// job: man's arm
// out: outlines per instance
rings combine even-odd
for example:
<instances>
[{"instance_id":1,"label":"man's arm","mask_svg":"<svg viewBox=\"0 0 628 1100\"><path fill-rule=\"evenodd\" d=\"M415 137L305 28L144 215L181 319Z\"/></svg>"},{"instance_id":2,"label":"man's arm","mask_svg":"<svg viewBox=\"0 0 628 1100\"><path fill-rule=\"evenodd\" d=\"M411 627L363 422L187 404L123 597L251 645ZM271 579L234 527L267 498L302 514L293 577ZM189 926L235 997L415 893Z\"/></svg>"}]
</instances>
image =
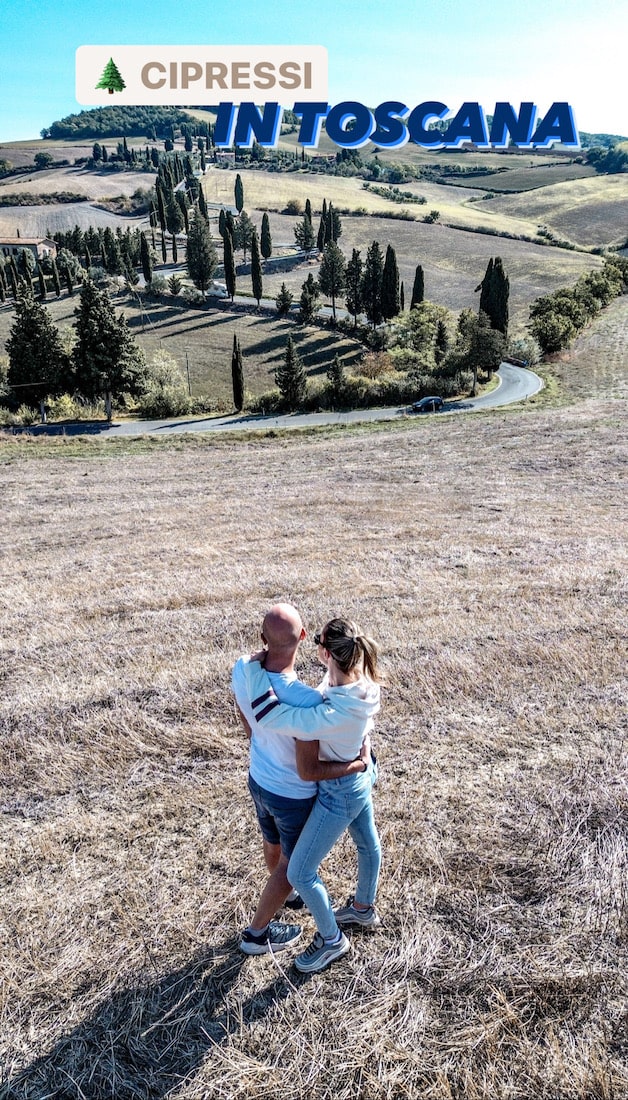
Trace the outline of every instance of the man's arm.
<instances>
[{"instance_id":1,"label":"man's arm","mask_svg":"<svg viewBox=\"0 0 628 1100\"><path fill-rule=\"evenodd\" d=\"M247 737L250 741L251 735L251 727L247 719L236 701L235 706L244 729Z\"/></svg>"},{"instance_id":2,"label":"man's arm","mask_svg":"<svg viewBox=\"0 0 628 1100\"><path fill-rule=\"evenodd\" d=\"M340 778L349 775L364 772L369 762L371 751L370 737L366 736L363 742L359 756L355 760L344 762L318 760L319 741L311 741L307 742L296 739L296 759L298 774L302 780L319 781Z\"/></svg>"},{"instance_id":3,"label":"man's arm","mask_svg":"<svg viewBox=\"0 0 628 1100\"><path fill-rule=\"evenodd\" d=\"M355 729L355 720L352 716L343 714L328 701L324 700L317 706L305 707L290 706L280 702L263 667L257 662L252 661L244 664L243 669L253 715L257 723L268 728L271 732L294 737L304 741L317 741L324 738L324 732L328 731L335 736L347 730L352 733Z\"/></svg>"}]
</instances>

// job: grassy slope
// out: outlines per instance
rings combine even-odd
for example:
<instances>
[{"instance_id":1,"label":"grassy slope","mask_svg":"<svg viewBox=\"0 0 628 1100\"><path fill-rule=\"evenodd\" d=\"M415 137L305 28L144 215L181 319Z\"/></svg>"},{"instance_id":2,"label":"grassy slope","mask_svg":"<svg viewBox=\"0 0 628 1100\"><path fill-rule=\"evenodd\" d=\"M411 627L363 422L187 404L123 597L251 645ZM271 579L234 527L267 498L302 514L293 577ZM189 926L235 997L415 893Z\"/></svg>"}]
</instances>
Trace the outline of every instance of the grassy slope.
<instances>
[{"instance_id":1,"label":"grassy slope","mask_svg":"<svg viewBox=\"0 0 628 1100\"><path fill-rule=\"evenodd\" d=\"M628 182L625 174L613 176L599 176L552 185L523 195L497 197L481 204L498 215L525 217L531 222L544 222L560 234L585 246L619 246L625 243L628 223Z\"/></svg>"},{"instance_id":2,"label":"grassy slope","mask_svg":"<svg viewBox=\"0 0 628 1100\"><path fill-rule=\"evenodd\" d=\"M82 458L64 459L64 445L42 451L14 440L0 448L0 491L11 527L3 549L1 706L0 983L0 1070L12 1080L11 1099L51 1095L129 1096L314 1100L386 1097L565 1100L617 1100L628 1095L625 1049L626 898L626 781L621 586L625 561L618 533L626 458L624 404L607 400L602 380L597 400L549 411L528 410L423 422L401 431L327 433L322 437L158 444L127 455L86 444ZM255 645L262 612L277 597L297 601L311 630L337 609L358 618L381 642L388 683L376 737L383 771L375 802L385 857L379 900L383 930L352 938L352 953L325 976L296 978L285 958L244 960L234 945L264 877L260 846L245 786L247 748L229 702L229 668L236 654ZM618 302L562 366L567 384L613 356L620 370L624 311ZM354 852L344 840L325 864L324 877L338 898L353 889ZM312 647L304 644L301 668L315 678Z\"/></svg>"}]
</instances>

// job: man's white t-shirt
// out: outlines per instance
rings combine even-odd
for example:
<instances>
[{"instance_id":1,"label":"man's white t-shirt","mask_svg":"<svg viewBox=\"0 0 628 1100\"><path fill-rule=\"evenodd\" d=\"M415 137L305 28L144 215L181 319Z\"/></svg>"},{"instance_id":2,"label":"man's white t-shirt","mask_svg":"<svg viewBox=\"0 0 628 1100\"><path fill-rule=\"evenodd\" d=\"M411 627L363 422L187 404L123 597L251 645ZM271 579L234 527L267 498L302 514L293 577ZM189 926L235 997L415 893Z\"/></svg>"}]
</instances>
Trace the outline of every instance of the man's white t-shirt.
<instances>
[{"instance_id":1,"label":"man's white t-shirt","mask_svg":"<svg viewBox=\"0 0 628 1100\"><path fill-rule=\"evenodd\" d=\"M295 740L282 734L269 732L256 722L248 693L244 665L248 658L240 658L233 667L232 686L237 703L251 727L250 756L250 774L259 786L272 793L288 798L308 799L317 793L316 782L301 780L297 773ZM268 672L268 677L279 701L297 707L311 707L319 705L323 699L320 692L299 681L296 673L280 673Z\"/></svg>"}]
</instances>

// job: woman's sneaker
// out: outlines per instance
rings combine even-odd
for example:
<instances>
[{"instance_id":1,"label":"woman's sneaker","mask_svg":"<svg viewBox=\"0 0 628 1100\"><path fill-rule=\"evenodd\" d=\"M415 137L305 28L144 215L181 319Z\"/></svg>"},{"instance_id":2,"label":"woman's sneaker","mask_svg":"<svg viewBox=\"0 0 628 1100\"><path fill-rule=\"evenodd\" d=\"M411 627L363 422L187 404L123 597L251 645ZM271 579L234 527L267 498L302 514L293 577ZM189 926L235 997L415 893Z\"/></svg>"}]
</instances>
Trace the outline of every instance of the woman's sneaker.
<instances>
[{"instance_id":1,"label":"woman's sneaker","mask_svg":"<svg viewBox=\"0 0 628 1100\"><path fill-rule=\"evenodd\" d=\"M334 910L334 915L339 926L357 926L369 929L375 929L381 925L381 920L373 905L363 910L354 908L354 898L352 895L347 901L346 906Z\"/></svg>"},{"instance_id":2,"label":"woman's sneaker","mask_svg":"<svg viewBox=\"0 0 628 1100\"><path fill-rule=\"evenodd\" d=\"M300 926L287 924L275 921L271 921L265 931L258 934L253 933L248 929L243 932L239 950L250 955L259 955L271 952L275 952L285 949L300 938L302 930Z\"/></svg>"},{"instance_id":3,"label":"woman's sneaker","mask_svg":"<svg viewBox=\"0 0 628 1100\"><path fill-rule=\"evenodd\" d=\"M295 958L294 963L297 970L304 973L318 972L323 970L335 960L346 954L350 949L350 943L341 931L338 943L331 944L326 942L317 931L312 942L305 952Z\"/></svg>"},{"instance_id":4,"label":"woman's sneaker","mask_svg":"<svg viewBox=\"0 0 628 1100\"><path fill-rule=\"evenodd\" d=\"M298 911L305 908L305 903L302 897L293 889L284 903L284 907L294 911Z\"/></svg>"}]
</instances>

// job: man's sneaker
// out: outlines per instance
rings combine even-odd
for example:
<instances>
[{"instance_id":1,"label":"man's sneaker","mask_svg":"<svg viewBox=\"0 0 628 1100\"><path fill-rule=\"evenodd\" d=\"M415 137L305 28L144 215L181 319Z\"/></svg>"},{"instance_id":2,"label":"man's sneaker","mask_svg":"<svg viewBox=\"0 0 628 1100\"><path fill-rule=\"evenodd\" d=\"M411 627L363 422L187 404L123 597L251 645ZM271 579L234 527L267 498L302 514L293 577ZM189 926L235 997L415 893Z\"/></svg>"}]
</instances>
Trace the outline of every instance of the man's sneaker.
<instances>
[{"instance_id":1,"label":"man's sneaker","mask_svg":"<svg viewBox=\"0 0 628 1100\"><path fill-rule=\"evenodd\" d=\"M381 920L373 906L369 906L366 910L359 910L354 907L354 898L352 895L347 901L346 906L334 910L334 915L339 926L358 926L369 929L374 929L380 926Z\"/></svg>"},{"instance_id":2,"label":"man's sneaker","mask_svg":"<svg viewBox=\"0 0 628 1100\"><path fill-rule=\"evenodd\" d=\"M248 929L244 931L240 944L240 950L249 955L259 955L271 952L275 952L285 949L300 938L302 930L300 926L287 924L275 921L271 921L265 931L257 935Z\"/></svg>"},{"instance_id":3,"label":"man's sneaker","mask_svg":"<svg viewBox=\"0 0 628 1100\"><path fill-rule=\"evenodd\" d=\"M305 952L295 958L294 963L296 969L303 973L318 972L323 970L335 960L346 954L350 949L350 942L341 931L339 942L335 944L326 943L322 936L317 931L312 942Z\"/></svg>"},{"instance_id":4,"label":"man's sneaker","mask_svg":"<svg viewBox=\"0 0 628 1100\"><path fill-rule=\"evenodd\" d=\"M305 903L302 897L297 892L293 890L284 903L284 907L294 911L305 909Z\"/></svg>"}]
</instances>

